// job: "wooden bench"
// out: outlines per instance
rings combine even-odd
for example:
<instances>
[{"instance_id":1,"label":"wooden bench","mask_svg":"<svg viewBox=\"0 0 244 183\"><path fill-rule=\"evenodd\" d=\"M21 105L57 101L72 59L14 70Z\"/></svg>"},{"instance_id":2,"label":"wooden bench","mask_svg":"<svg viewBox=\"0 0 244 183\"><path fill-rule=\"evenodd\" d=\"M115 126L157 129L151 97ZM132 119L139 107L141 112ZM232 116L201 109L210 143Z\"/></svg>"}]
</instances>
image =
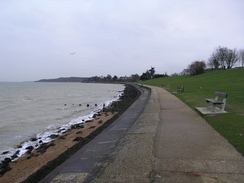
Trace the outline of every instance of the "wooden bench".
<instances>
[{"instance_id":1,"label":"wooden bench","mask_svg":"<svg viewBox=\"0 0 244 183\"><path fill-rule=\"evenodd\" d=\"M181 87L177 87L177 92L182 93L184 93L184 86L179 86Z\"/></svg>"},{"instance_id":2,"label":"wooden bench","mask_svg":"<svg viewBox=\"0 0 244 183\"><path fill-rule=\"evenodd\" d=\"M221 105L220 111L223 112L224 110L225 109L227 96L228 94L220 92L215 92L215 99L206 99L207 107L207 108L211 107L207 104L211 103L213 105L211 106L213 111L214 113L217 108L216 107L217 105ZM223 98L222 99L222 101L219 100L219 97Z\"/></svg>"}]
</instances>

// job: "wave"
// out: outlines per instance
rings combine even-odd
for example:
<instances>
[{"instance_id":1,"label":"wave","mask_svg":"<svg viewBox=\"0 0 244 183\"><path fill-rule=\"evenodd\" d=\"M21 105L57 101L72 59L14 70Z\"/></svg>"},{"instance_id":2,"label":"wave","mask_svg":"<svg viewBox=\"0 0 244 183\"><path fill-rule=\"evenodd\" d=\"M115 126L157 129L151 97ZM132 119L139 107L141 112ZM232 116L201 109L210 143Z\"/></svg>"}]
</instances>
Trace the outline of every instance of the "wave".
<instances>
[{"instance_id":1,"label":"wave","mask_svg":"<svg viewBox=\"0 0 244 183\"><path fill-rule=\"evenodd\" d=\"M48 125L44 131L35 135L35 134L31 135L31 137L27 140L14 147L11 147L4 150L0 155L0 160L4 160L6 158L10 158L13 162L27 152L29 147L34 147L32 148L36 149L42 145L43 143L47 143L53 140L52 136L54 135L58 136L66 131L76 124L84 123L89 120L93 119L94 114L96 114L100 112L104 107L107 107L111 105L114 101L118 101L123 92L124 91L118 91L118 95L116 96L111 100L105 102L101 104L96 105L96 107L87 115L80 116L76 118L72 119L67 123L63 125L57 127L57 125L56 124L52 124ZM74 113L78 112L80 111L76 111Z\"/></svg>"}]
</instances>

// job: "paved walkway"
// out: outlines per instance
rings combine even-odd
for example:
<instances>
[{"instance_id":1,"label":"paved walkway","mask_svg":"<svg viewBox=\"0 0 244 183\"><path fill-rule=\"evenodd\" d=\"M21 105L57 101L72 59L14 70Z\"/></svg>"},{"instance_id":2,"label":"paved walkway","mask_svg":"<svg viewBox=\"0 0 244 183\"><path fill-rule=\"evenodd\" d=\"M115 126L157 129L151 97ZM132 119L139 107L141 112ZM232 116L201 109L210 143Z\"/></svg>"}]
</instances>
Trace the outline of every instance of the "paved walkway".
<instances>
[{"instance_id":1,"label":"paved walkway","mask_svg":"<svg viewBox=\"0 0 244 183\"><path fill-rule=\"evenodd\" d=\"M143 95L117 120L107 129L79 151L40 182L44 183L49 182L55 183L70 182L80 182L105 183L112 182L116 183L129 182L134 183L165 182L174 183L204 182L208 183L217 182L244 182L244 157L240 154L196 112L183 103L173 95L161 88L155 87L151 87L151 93L144 89Z\"/></svg>"}]
</instances>

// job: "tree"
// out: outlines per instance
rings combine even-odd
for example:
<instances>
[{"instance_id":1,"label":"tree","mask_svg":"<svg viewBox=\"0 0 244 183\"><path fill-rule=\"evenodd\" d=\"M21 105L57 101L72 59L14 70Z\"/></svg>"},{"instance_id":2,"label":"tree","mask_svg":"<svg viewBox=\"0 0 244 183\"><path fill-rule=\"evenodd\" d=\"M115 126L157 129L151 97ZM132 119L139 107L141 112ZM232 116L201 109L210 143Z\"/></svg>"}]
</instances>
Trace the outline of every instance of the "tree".
<instances>
[{"instance_id":1,"label":"tree","mask_svg":"<svg viewBox=\"0 0 244 183\"><path fill-rule=\"evenodd\" d=\"M196 62L191 62L193 63L189 65L188 68L191 75L196 75L204 73L206 66L205 62L203 61L194 61Z\"/></svg>"},{"instance_id":2,"label":"tree","mask_svg":"<svg viewBox=\"0 0 244 183\"><path fill-rule=\"evenodd\" d=\"M151 76L148 70L140 76L140 79L143 80L147 80L151 79Z\"/></svg>"},{"instance_id":3,"label":"tree","mask_svg":"<svg viewBox=\"0 0 244 183\"><path fill-rule=\"evenodd\" d=\"M221 47L219 46L216 51L215 56L215 57L218 61L222 68L226 68L225 65L226 58L228 54L228 48L226 47Z\"/></svg>"},{"instance_id":4,"label":"tree","mask_svg":"<svg viewBox=\"0 0 244 183\"><path fill-rule=\"evenodd\" d=\"M112 79L113 81L117 81L118 79L118 78L115 74L114 77Z\"/></svg>"},{"instance_id":5,"label":"tree","mask_svg":"<svg viewBox=\"0 0 244 183\"><path fill-rule=\"evenodd\" d=\"M106 79L110 81L111 79L112 81L112 77L109 73L106 78Z\"/></svg>"},{"instance_id":6,"label":"tree","mask_svg":"<svg viewBox=\"0 0 244 183\"><path fill-rule=\"evenodd\" d=\"M242 64L242 67L244 67L244 49L243 49L239 51L239 58Z\"/></svg>"},{"instance_id":7,"label":"tree","mask_svg":"<svg viewBox=\"0 0 244 183\"><path fill-rule=\"evenodd\" d=\"M233 67L238 60L239 60L239 56L237 51L236 49L230 50L232 49L228 49L228 50L225 63L226 63L226 66L228 69Z\"/></svg>"},{"instance_id":8,"label":"tree","mask_svg":"<svg viewBox=\"0 0 244 183\"><path fill-rule=\"evenodd\" d=\"M219 69L220 63L217 58L215 54L212 54L210 58L208 59L209 63L208 61L209 68L210 66L211 68L216 70Z\"/></svg>"},{"instance_id":9,"label":"tree","mask_svg":"<svg viewBox=\"0 0 244 183\"><path fill-rule=\"evenodd\" d=\"M146 80L154 78L155 72L155 68L154 67L150 67L152 68L148 70L140 76L141 81L142 80Z\"/></svg>"},{"instance_id":10,"label":"tree","mask_svg":"<svg viewBox=\"0 0 244 183\"><path fill-rule=\"evenodd\" d=\"M216 69L218 69L220 65L222 69L228 68L228 69L233 67L238 60L239 58L238 52L234 49L232 50L226 47L221 47L219 46L212 54L209 59L209 61L208 65L213 68Z\"/></svg>"},{"instance_id":11,"label":"tree","mask_svg":"<svg viewBox=\"0 0 244 183\"><path fill-rule=\"evenodd\" d=\"M151 67L151 69L149 71L150 76L152 79L155 73L155 67Z\"/></svg>"}]
</instances>

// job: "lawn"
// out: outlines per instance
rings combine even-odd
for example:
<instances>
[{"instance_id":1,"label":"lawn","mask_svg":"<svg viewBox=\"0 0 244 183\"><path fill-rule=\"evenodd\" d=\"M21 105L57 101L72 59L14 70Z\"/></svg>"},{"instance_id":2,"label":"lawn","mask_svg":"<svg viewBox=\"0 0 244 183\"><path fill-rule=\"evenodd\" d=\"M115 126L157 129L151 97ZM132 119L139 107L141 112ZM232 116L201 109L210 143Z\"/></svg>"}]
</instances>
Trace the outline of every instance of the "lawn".
<instances>
[{"instance_id":1,"label":"lawn","mask_svg":"<svg viewBox=\"0 0 244 183\"><path fill-rule=\"evenodd\" d=\"M185 87L185 92L175 94L176 96L189 106L194 109L197 107L205 106L206 104L204 98L214 98L214 92L217 91L221 92L228 93L227 104L225 109L229 113L223 114L214 114L204 115L203 118L208 122L218 131L240 152L244 155L244 68L233 68L233 69L214 71L199 75L195 76L177 76L161 78L149 80L140 83L144 84L162 87L166 89L170 92L176 92L177 88L182 85Z\"/></svg>"}]
</instances>

